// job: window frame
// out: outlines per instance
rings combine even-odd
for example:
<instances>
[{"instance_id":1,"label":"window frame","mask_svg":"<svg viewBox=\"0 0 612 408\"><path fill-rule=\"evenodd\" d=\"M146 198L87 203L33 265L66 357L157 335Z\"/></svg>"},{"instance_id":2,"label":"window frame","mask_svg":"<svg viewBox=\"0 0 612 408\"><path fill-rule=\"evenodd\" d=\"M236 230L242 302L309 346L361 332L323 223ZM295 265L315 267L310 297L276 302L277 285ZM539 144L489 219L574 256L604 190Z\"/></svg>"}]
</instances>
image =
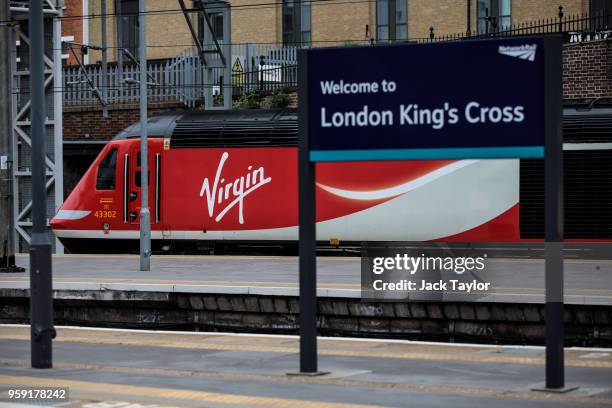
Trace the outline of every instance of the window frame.
<instances>
[{"instance_id":1,"label":"window frame","mask_svg":"<svg viewBox=\"0 0 612 408\"><path fill-rule=\"evenodd\" d=\"M224 41L224 26L225 22L223 16L223 11L218 12L208 12L209 16L216 39L220 43ZM208 32L208 28L203 15L204 14L198 13L197 19L198 29L198 38L201 43L205 45L212 44L212 39L205 38L205 33Z\"/></svg>"},{"instance_id":2,"label":"window frame","mask_svg":"<svg viewBox=\"0 0 612 408\"><path fill-rule=\"evenodd\" d=\"M312 41L312 4L311 0L283 0L281 4L281 33L283 46L293 46L306 47L311 45ZM290 21L291 26L289 29L287 26Z\"/></svg>"},{"instance_id":3,"label":"window frame","mask_svg":"<svg viewBox=\"0 0 612 408\"><path fill-rule=\"evenodd\" d=\"M117 187L117 164L118 154L119 148L116 146L112 146L108 151L102 160L101 159L96 168L96 185L95 187L96 191L115 191ZM102 177L101 170L107 170L112 168L112 183L113 187L111 188L107 188L101 187L102 183L107 183L110 178L107 174ZM107 160L110 160L110 163L107 163ZM112 167L110 165L112 162Z\"/></svg>"},{"instance_id":4,"label":"window frame","mask_svg":"<svg viewBox=\"0 0 612 408\"><path fill-rule=\"evenodd\" d=\"M497 31L503 31L511 28L512 24L512 0L477 0L476 5L476 10L477 30L478 34L487 34L492 32L488 19L493 17L496 18L497 26ZM488 8L489 14L482 15L480 7L481 2L488 2L489 7L485 7L485 11ZM505 2L508 4L509 14L501 14ZM509 24L502 24L503 19L509 19Z\"/></svg>"},{"instance_id":5,"label":"window frame","mask_svg":"<svg viewBox=\"0 0 612 408\"><path fill-rule=\"evenodd\" d=\"M116 0L115 3L116 30L117 46L119 47L118 52L121 53L121 48L126 49L136 58L138 54L139 44L139 37L138 33L139 27L139 19L137 14L128 16L124 15L126 13L138 13L138 0ZM131 6L133 10L126 11L126 3L132 3ZM117 15L118 8L116 4L120 4L121 15ZM130 29L130 32L125 30Z\"/></svg>"},{"instance_id":6,"label":"window frame","mask_svg":"<svg viewBox=\"0 0 612 408\"><path fill-rule=\"evenodd\" d=\"M376 4L375 8L376 14L376 42L386 42L403 41L408 39L408 5L407 0L376 0ZM386 7L382 8L383 10L386 8L386 20L385 24L381 24L382 17L381 15L381 3L386 3ZM403 10L404 17L402 20L398 20L398 4L402 4L405 6ZM404 27L404 35L398 36L398 27ZM386 36L381 35L381 28L386 28Z\"/></svg>"}]
</instances>

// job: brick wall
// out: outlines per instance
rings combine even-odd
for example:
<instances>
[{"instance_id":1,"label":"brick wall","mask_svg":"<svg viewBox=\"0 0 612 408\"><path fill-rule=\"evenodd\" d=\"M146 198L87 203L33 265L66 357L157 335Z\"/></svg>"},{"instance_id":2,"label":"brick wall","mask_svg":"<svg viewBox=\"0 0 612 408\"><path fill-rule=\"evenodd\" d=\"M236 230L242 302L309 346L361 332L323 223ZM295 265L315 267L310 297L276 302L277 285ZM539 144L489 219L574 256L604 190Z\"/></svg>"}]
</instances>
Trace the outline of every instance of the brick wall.
<instances>
[{"instance_id":1,"label":"brick wall","mask_svg":"<svg viewBox=\"0 0 612 408\"><path fill-rule=\"evenodd\" d=\"M577 101L602 96L608 96L612 94L612 41L607 40L581 44L569 44L564 47L563 56L563 94L565 99L573 100Z\"/></svg>"},{"instance_id":2,"label":"brick wall","mask_svg":"<svg viewBox=\"0 0 612 408\"><path fill-rule=\"evenodd\" d=\"M71 17L83 15L82 0L66 0L65 3L66 8L64 9L63 16L65 17L62 21L62 36L73 36L76 43L83 43L83 20L78 18L69 18ZM76 64L76 61L73 55L69 52L68 64ZM82 59L82 54L79 48L75 48L75 50L80 59Z\"/></svg>"},{"instance_id":3,"label":"brick wall","mask_svg":"<svg viewBox=\"0 0 612 408\"><path fill-rule=\"evenodd\" d=\"M408 0L408 28L409 38L428 38L430 33L429 28L433 27L437 36L460 33L466 31L467 23L467 9L465 1L447 0L440 0L433 2L429 0Z\"/></svg>"},{"instance_id":4,"label":"brick wall","mask_svg":"<svg viewBox=\"0 0 612 408\"><path fill-rule=\"evenodd\" d=\"M364 37L366 23L370 26L372 34L376 34L376 1L367 2L356 2L352 4L346 1L316 2L312 4L312 38L317 46L325 45L329 41L337 41L342 44L351 40L361 41ZM172 58L187 48L193 47L193 42L183 15L178 11L178 3L159 0L147 0L147 10L151 12L147 17L147 59ZM246 42L257 43L277 43L282 41L282 9L279 2L271 2L267 0L230 0L231 5L235 7L232 11L232 41L238 43ZM456 34L467 30L467 0L396 0L407 2L408 12L408 32L410 38L427 38L429 34L429 27L433 25L436 35ZM566 16L588 12L588 0L512 0L512 23L517 24L544 18L556 18L559 4L563 5ZM107 1L108 31L109 61L116 61L116 19L114 15L114 1ZM90 44L100 44L101 18L90 18L85 21L89 26ZM477 26L477 0L471 0L471 27L474 32ZM101 0L89 0L89 14L99 15L101 11ZM90 63L100 60L100 51L90 50ZM175 10L170 12L159 12L163 10ZM66 0L70 2L77 2L81 0ZM62 24L71 24L68 20Z\"/></svg>"},{"instance_id":5,"label":"brick wall","mask_svg":"<svg viewBox=\"0 0 612 408\"><path fill-rule=\"evenodd\" d=\"M540 19L557 18L558 8L562 4L564 13L567 16L582 14L588 12L588 0L512 0L512 24L518 24Z\"/></svg>"},{"instance_id":6,"label":"brick wall","mask_svg":"<svg viewBox=\"0 0 612 408\"><path fill-rule=\"evenodd\" d=\"M335 3L313 3L311 12L312 26L312 39L315 46L336 45L342 45L346 43L365 43L365 25L373 27L374 21L374 17L371 13L370 3L364 2L357 2L354 4L348 4L343 2Z\"/></svg>"},{"instance_id":7,"label":"brick wall","mask_svg":"<svg viewBox=\"0 0 612 408\"><path fill-rule=\"evenodd\" d=\"M108 118L103 118L100 108L94 108L64 111L63 120L64 140L79 140L83 141L92 140L109 140L119 132L139 120L139 109L136 107L110 108ZM149 117L169 110L184 109L181 105L165 105L157 107L150 107L148 111Z\"/></svg>"},{"instance_id":8,"label":"brick wall","mask_svg":"<svg viewBox=\"0 0 612 408\"><path fill-rule=\"evenodd\" d=\"M281 41L280 7L270 7L271 2L268 0L231 0L230 2L232 7L236 7L231 11L232 27L232 42L237 43L249 42L254 43L273 43ZM183 19L182 24L186 24Z\"/></svg>"}]
</instances>

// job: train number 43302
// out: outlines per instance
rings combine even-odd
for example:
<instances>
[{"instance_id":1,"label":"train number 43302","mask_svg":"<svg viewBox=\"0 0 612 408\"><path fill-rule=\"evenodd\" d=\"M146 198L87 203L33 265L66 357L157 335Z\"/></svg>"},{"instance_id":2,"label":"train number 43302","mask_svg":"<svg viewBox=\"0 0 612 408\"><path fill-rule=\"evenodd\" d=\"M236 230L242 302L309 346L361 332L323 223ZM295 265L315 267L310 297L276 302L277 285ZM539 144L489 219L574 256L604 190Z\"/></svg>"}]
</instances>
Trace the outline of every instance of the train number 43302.
<instances>
[{"instance_id":1,"label":"train number 43302","mask_svg":"<svg viewBox=\"0 0 612 408\"><path fill-rule=\"evenodd\" d=\"M117 211L111 210L100 210L94 212L94 217L99 218L116 218L117 214Z\"/></svg>"}]
</instances>

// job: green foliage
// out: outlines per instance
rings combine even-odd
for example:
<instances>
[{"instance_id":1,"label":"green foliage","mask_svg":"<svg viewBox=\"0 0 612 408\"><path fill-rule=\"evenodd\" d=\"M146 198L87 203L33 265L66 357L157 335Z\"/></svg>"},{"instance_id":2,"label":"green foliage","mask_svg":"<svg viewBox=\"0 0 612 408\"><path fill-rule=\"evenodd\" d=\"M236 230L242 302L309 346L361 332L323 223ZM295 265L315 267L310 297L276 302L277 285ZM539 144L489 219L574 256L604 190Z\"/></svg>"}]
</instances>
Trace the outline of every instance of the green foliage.
<instances>
[{"instance_id":1,"label":"green foliage","mask_svg":"<svg viewBox=\"0 0 612 408\"><path fill-rule=\"evenodd\" d=\"M244 93L238 100L233 103L234 109L255 109L259 108L263 97L260 92L256 89L251 89Z\"/></svg>"},{"instance_id":2,"label":"green foliage","mask_svg":"<svg viewBox=\"0 0 612 408\"><path fill-rule=\"evenodd\" d=\"M288 93L283 89L277 89L270 95L263 99L261 103L261 107L265 109L284 108L288 106L291 99Z\"/></svg>"},{"instance_id":3,"label":"green foliage","mask_svg":"<svg viewBox=\"0 0 612 408\"><path fill-rule=\"evenodd\" d=\"M224 100L224 98L222 94L220 93L213 95L213 106L223 106Z\"/></svg>"},{"instance_id":4,"label":"green foliage","mask_svg":"<svg viewBox=\"0 0 612 408\"><path fill-rule=\"evenodd\" d=\"M256 89L251 89L244 93L238 100L234 101L233 106L236 109L255 109L259 108L266 109L275 109L287 107L291 101L290 95L286 89L278 89L266 96L260 91Z\"/></svg>"}]
</instances>

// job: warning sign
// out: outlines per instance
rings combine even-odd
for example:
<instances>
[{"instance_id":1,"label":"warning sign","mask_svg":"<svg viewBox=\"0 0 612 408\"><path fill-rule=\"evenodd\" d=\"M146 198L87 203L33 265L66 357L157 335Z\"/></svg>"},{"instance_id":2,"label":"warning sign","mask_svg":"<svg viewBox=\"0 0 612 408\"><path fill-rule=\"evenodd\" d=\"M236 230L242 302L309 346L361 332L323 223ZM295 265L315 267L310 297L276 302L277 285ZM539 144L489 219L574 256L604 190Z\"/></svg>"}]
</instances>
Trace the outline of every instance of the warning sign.
<instances>
[{"instance_id":1,"label":"warning sign","mask_svg":"<svg viewBox=\"0 0 612 408\"><path fill-rule=\"evenodd\" d=\"M232 65L232 83L236 84L238 83L242 83L244 80L244 72L243 57L237 55Z\"/></svg>"}]
</instances>

